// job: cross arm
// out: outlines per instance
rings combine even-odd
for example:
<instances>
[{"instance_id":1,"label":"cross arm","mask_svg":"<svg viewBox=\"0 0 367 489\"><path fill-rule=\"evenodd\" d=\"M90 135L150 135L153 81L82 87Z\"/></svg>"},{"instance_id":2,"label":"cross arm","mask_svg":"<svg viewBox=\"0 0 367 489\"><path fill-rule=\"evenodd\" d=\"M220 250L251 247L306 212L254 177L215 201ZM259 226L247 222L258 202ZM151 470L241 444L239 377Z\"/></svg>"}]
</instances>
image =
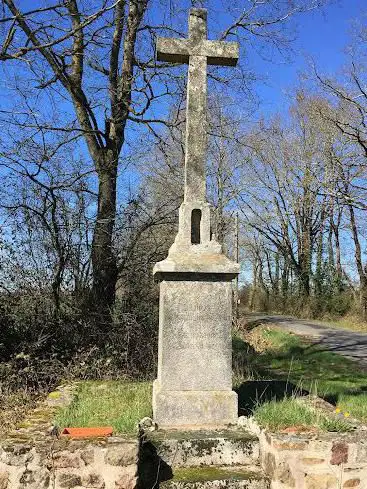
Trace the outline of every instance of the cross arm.
<instances>
[{"instance_id":1,"label":"cross arm","mask_svg":"<svg viewBox=\"0 0 367 489\"><path fill-rule=\"evenodd\" d=\"M162 61L176 63L183 63L188 64L190 52L188 40L183 39L179 39L159 37L156 44L156 56L158 61Z\"/></svg>"},{"instance_id":2,"label":"cross arm","mask_svg":"<svg viewBox=\"0 0 367 489\"><path fill-rule=\"evenodd\" d=\"M205 40L198 42L194 42L189 39L180 39L159 37L157 40L156 49L157 60L167 62L188 64L190 55L207 56L208 64L212 65L227 66L236 66L239 56L239 46L237 42L232 42Z\"/></svg>"},{"instance_id":3,"label":"cross arm","mask_svg":"<svg viewBox=\"0 0 367 489\"><path fill-rule=\"evenodd\" d=\"M239 58L239 44L236 42L219 41L206 40L204 43L203 50L208 59L208 65L231 66L236 66Z\"/></svg>"}]
</instances>

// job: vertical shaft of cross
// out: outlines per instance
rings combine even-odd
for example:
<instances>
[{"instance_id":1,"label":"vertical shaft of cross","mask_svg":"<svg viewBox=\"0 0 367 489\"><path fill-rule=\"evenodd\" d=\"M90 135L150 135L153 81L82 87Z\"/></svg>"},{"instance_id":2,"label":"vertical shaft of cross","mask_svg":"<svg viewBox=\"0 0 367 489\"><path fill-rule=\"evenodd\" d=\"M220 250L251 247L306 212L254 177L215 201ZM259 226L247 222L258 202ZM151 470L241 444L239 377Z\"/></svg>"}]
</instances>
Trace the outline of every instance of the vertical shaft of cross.
<instances>
[{"instance_id":1,"label":"vertical shaft of cross","mask_svg":"<svg viewBox=\"0 0 367 489\"><path fill-rule=\"evenodd\" d=\"M185 179L185 201L206 201L206 160L207 138L207 59L206 55L191 55L189 61L189 67L187 93L186 134ZM207 39L207 11L200 9L195 9L190 12L189 25L189 39L193 46L200 44L202 41Z\"/></svg>"},{"instance_id":2,"label":"vertical shaft of cross","mask_svg":"<svg viewBox=\"0 0 367 489\"><path fill-rule=\"evenodd\" d=\"M207 136L207 121L206 117L207 97L207 59L203 56L190 56L187 95L186 138L185 173L185 201L205 201L206 195L206 158Z\"/></svg>"}]
</instances>

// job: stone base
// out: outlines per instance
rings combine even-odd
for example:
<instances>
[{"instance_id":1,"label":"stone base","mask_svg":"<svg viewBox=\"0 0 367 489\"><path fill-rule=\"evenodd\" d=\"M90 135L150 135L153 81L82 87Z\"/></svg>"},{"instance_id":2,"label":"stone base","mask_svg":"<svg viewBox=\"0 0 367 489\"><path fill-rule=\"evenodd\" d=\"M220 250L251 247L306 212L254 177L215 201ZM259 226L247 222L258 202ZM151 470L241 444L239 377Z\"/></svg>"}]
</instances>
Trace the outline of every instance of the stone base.
<instances>
[{"instance_id":1,"label":"stone base","mask_svg":"<svg viewBox=\"0 0 367 489\"><path fill-rule=\"evenodd\" d=\"M156 379L153 386L153 417L159 428L169 428L188 427L192 428L209 427L222 427L237 423L238 415L238 402L237 393L230 391L163 391Z\"/></svg>"},{"instance_id":2,"label":"stone base","mask_svg":"<svg viewBox=\"0 0 367 489\"><path fill-rule=\"evenodd\" d=\"M228 467L249 466L257 466L259 463L259 442L258 438L241 429L236 426L223 429L212 430L203 430L205 429L187 431L178 429L149 431L145 432L144 437L144 454L158 453L161 460L172 468L174 474L177 468L190 467L205 467L224 466ZM152 470L156 475L156 470Z\"/></svg>"}]
</instances>

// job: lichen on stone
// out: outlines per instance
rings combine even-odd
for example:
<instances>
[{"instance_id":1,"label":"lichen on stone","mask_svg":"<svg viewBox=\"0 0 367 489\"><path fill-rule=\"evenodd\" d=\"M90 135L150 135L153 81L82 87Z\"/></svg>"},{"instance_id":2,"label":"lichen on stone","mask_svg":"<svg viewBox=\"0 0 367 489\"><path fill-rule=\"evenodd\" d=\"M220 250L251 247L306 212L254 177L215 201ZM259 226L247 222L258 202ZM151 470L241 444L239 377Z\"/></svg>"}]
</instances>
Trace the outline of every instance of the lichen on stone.
<instances>
[{"instance_id":1,"label":"lichen on stone","mask_svg":"<svg viewBox=\"0 0 367 489\"><path fill-rule=\"evenodd\" d=\"M229 480L233 481L248 480L260 480L261 476L257 473L249 470L235 470L232 466L227 469L212 466L207 466L203 467L197 467L179 468L174 471L173 481L192 482L210 481L221 480Z\"/></svg>"}]
</instances>

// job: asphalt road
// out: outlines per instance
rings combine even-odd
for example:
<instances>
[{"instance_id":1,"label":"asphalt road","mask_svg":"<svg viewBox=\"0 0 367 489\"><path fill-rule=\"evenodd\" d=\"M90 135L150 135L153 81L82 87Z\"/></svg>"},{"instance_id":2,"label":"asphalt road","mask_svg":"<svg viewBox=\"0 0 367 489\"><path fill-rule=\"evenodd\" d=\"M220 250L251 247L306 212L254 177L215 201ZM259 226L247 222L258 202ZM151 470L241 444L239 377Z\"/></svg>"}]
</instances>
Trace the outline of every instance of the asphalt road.
<instances>
[{"instance_id":1,"label":"asphalt road","mask_svg":"<svg viewBox=\"0 0 367 489\"><path fill-rule=\"evenodd\" d=\"M314 341L331 351L342 355L355 361L364 367L367 367L367 333L361 333L339 328L335 328L318 323L310 322L306 320L301 320L286 316L253 314L246 314L245 317L250 322L272 323L287 331L294 333L298 335L310 337Z\"/></svg>"}]
</instances>

